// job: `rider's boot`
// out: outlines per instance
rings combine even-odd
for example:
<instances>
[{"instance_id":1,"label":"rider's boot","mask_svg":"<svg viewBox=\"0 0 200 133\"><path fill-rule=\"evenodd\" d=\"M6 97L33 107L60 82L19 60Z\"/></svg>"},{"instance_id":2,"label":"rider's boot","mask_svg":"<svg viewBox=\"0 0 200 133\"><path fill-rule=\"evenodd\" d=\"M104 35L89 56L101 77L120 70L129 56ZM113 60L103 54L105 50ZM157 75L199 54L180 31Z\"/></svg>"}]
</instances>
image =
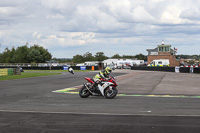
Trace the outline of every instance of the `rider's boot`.
<instances>
[{"instance_id":1,"label":"rider's boot","mask_svg":"<svg viewBox=\"0 0 200 133\"><path fill-rule=\"evenodd\" d=\"M92 90L91 90L93 93L93 95L98 96L99 95L98 88L98 84L99 83L95 82L94 83L92 86Z\"/></svg>"},{"instance_id":2,"label":"rider's boot","mask_svg":"<svg viewBox=\"0 0 200 133\"><path fill-rule=\"evenodd\" d=\"M95 94L97 89L98 83L94 82L93 86L92 87L94 93L95 91Z\"/></svg>"}]
</instances>

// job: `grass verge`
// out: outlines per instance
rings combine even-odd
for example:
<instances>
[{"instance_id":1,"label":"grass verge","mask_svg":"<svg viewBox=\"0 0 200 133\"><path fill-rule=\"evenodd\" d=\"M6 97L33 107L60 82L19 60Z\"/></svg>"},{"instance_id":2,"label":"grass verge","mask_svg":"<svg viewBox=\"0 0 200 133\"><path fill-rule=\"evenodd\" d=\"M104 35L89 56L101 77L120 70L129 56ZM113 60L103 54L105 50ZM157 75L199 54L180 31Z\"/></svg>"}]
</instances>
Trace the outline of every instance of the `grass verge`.
<instances>
[{"instance_id":1,"label":"grass verge","mask_svg":"<svg viewBox=\"0 0 200 133\"><path fill-rule=\"evenodd\" d=\"M38 77L42 76L57 75L62 73L33 73L27 72L29 73L21 73L21 75L15 75L11 76L13 75L5 76L0 76L0 80L7 80L20 79L25 78Z\"/></svg>"},{"instance_id":2,"label":"grass verge","mask_svg":"<svg viewBox=\"0 0 200 133\"><path fill-rule=\"evenodd\" d=\"M68 72L68 70L23 70L26 72ZM89 72L94 70L74 70L74 72ZM97 71L98 71L98 70L97 69Z\"/></svg>"}]
</instances>

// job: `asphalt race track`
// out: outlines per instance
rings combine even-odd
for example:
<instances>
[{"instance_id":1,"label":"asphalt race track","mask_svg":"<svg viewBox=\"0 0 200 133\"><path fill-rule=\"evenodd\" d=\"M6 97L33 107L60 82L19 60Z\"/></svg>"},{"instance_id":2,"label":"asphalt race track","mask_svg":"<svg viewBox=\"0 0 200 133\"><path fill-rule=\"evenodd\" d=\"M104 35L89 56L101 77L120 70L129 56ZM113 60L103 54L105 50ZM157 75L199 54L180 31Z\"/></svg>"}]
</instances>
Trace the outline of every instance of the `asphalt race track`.
<instances>
[{"instance_id":1,"label":"asphalt race track","mask_svg":"<svg viewBox=\"0 0 200 133\"><path fill-rule=\"evenodd\" d=\"M77 93L82 84L86 82L83 77L92 77L97 73L91 72L78 72L73 75L68 73L64 73L60 75L33 78L8 81L0 81L0 133L66 133L98 133L102 132L115 133L198 133L200 130L200 87L199 83L200 79L200 75L196 74L140 71L127 70L116 70L111 74L117 79L119 95L113 99L106 99L103 97L98 97L92 96L88 98L80 98Z\"/></svg>"}]
</instances>

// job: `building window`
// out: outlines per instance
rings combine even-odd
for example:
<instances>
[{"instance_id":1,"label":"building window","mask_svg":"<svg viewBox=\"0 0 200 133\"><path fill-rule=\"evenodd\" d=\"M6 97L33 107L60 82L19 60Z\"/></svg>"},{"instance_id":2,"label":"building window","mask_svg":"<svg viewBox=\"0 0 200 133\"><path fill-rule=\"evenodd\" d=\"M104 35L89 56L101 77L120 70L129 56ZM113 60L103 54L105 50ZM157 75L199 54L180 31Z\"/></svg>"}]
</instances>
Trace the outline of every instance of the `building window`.
<instances>
[{"instance_id":1,"label":"building window","mask_svg":"<svg viewBox=\"0 0 200 133\"><path fill-rule=\"evenodd\" d=\"M165 47L165 52L169 52L169 47Z\"/></svg>"},{"instance_id":2,"label":"building window","mask_svg":"<svg viewBox=\"0 0 200 133\"><path fill-rule=\"evenodd\" d=\"M163 52L163 47L159 47L159 52Z\"/></svg>"},{"instance_id":3,"label":"building window","mask_svg":"<svg viewBox=\"0 0 200 133\"><path fill-rule=\"evenodd\" d=\"M170 48L168 47L159 47L159 52L170 52Z\"/></svg>"}]
</instances>

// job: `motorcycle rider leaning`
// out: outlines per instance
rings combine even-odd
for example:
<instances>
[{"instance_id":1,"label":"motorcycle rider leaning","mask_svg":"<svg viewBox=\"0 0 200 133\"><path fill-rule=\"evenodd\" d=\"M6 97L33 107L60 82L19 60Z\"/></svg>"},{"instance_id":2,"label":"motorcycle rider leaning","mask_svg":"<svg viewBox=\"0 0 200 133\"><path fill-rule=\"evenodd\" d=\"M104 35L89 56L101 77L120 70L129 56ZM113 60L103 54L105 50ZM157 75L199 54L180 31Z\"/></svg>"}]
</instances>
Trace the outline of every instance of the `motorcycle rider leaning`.
<instances>
[{"instance_id":1,"label":"motorcycle rider leaning","mask_svg":"<svg viewBox=\"0 0 200 133\"><path fill-rule=\"evenodd\" d=\"M94 83L92 88L95 88L95 92L96 90L96 89L99 83L101 83L101 79L105 79L110 77L109 76L112 71L113 70L109 67L106 67L106 68L97 74L93 77Z\"/></svg>"}]
</instances>

